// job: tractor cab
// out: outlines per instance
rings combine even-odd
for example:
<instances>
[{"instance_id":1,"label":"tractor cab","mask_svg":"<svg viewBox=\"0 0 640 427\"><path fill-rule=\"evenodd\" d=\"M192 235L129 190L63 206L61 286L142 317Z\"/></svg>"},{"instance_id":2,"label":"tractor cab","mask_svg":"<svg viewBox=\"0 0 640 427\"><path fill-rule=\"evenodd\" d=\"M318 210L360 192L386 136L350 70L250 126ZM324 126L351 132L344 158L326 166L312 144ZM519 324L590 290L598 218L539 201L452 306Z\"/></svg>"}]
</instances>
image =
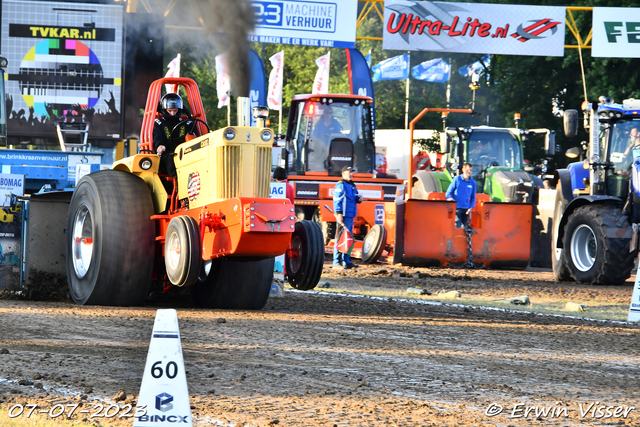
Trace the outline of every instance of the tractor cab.
<instances>
[{"instance_id":1,"label":"tractor cab","mask_svg":"<svg viewBox=\"0 0 640 427\"><path fill-rule=\"evenodd\" d=\"M524 202L531 202L534 190L534 178L529 172L534 171L526 166L523 159L523 142L533 134L544 135L545 152L549 155L553 154L555 147L555 134L547 129L533 129L499 128L484 126L467 128L453 128L447 130L447 140L448 154L446 162L447 171L451 176L456 175L461 168L462 163L467 162L472 164L472 175L478 186L477 193L485 193L490 195L492 201L513 203Z\"/></svg>"},{"instance_id":2,"label":"tractor cab","mask_svg":"<svg viewBox=\"0 0 640 427\"><path fill-rule=\"evenodd\" d=\"M640 119L626 119L616 121L612 121L607 124L602 124L603 129L600 140L601 150L609 160L610 167L599 172L604 175L602 181L607 182L607 194L624 200L627 196L629 192L629 185L634 159L640 156ZM606 144L609 139L610 143Z\"/></svg>"},{"instance_id":3,"label":"tractor cab","mask_svg":"<svg viewBox=\"0 0 640 427\"><path fill-rule=\"evenodd\" d=\"M373 126L372 99L368 97L355 95L297 95L292 99L286 136L288 157L287 168L290 175L316 174L321 175L340 176L343 166L352 166L357 173L373 174L375 159L375 150Z\"/></svg>"}]
</instances>

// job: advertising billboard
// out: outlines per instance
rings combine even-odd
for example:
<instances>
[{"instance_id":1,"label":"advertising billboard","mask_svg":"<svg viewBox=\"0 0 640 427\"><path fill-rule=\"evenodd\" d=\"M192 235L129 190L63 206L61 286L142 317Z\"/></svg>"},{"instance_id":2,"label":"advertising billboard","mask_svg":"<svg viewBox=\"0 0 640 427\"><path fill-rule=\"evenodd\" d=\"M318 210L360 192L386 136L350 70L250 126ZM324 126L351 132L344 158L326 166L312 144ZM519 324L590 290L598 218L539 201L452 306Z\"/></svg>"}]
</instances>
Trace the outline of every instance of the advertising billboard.
<instances>
[{"instance_id":1,"label":"advertising billboard","mask_svg":"<svg viewBox=\"0 0 640 427\"><path fill-rule=\"evenodd\" d=\"M485 4L447 2L386 0L384 6L383 49L496 54L547 56L564 56L565 14L565 7Z\"/></svg>"},{"instance_id":2,"label":"advertising billboard","mask_svg":"<svg viewBox=\"0 0 640 427\"><path fill-rule=\"evenodd\" d=\"M250 35L250 41L255 42L326 47L355 48L357 12L357 0L322 0L295 0L265 1L251 1L255 16L255 32Z\"/></svg>"},{"instance_id":3,"label":"advertising billboard","mask_svg":"<svg viewBox=\"0 0 640 427\"><path fill-rule=\"evenodd\" d=\"M122 5L108 5L92 3L76 3L4 0L2 6L1 54L8 59L6 83L9 136L51 137L55 134L54 121L71 123L90 122L89 138L114 139L122 137L122 120L121 116L123 37L124 11Z\"/></svg>"},{"instance_id":4,"label":"advertising billboard","mask_svg":"<svg viewBox=\"0 0 640 427\"><path fill-rule=\"evenodd\" d=\"M618 8L612 7L593 7L593 24L592 57L640 58L640 8L636 8L622 7Z\"/></svg>"}]
</instances>

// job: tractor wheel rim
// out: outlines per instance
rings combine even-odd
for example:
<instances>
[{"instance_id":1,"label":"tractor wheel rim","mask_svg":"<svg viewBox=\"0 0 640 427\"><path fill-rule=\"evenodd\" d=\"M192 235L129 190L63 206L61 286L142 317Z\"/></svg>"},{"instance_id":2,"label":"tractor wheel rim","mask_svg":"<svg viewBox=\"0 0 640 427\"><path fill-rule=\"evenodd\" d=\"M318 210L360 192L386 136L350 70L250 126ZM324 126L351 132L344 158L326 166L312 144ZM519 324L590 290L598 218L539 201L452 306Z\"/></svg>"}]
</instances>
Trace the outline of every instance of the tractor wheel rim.
<instances>
[{"instance_id":1,"label":"tractor wheel rim","mask_svg":"<svg viewBox=\"0 0 640 427\"><path fill-rule=\"evenodd\" d=\"M72 262L76 276L80 279L84 278L90 268L93 254L94 237L93 224L90 212L87 206L83 204L78 209L74 217L72 240Z\"/></svg>"},{"instance_id":2,"label":"tractor wheel rim","mask_svg":"<svg viewBox=\"0 0 640 427\"><path fill-rule=\"evenodd\" d=\"M293 251L297 252L297 256L290 256L288 264L288 272L293 273L298 273L301 264L301 260L302 256L304 256L302 248L302 243L299 237L295 236L292 240L291 244Z\"/></svg>"},{"instance_id":3,"label":"tractor wheel rim","mask_svg":"<svg viewBox=\"0 0 640 427\"><path fill-rule=\"evenodd\" d=\"M591 269L595 263L597 252L597 242L595 234L591 228L588 225L582 224L574 231L571 241L571 254L574 264L578 270L585 272Z\"/></svg>"},{"instance_id":4,"label":"tractor wheel rim","mask_svg":"<svg viewBox=\"0 0 640 427\"><path fill-rule=\"evenodd\" d=\"M167 241L167 263L171 270L174 271L176 270L179 264L180 256L180 240L177 232L173 231L170 235Z\"/></svg>"},{"instance_id":5,"label":"tractor wheel rim","mask_svg":"<svg viewBox=\"0 0 640 427\"><path fill-rule=\"evenodd\" d=\"M362 253L369 253L369 252L372 248L377 237L377 232L374 236L374 233L369 233L365 238L364 242L363 243Z\"/></svg>"}]
</instances>

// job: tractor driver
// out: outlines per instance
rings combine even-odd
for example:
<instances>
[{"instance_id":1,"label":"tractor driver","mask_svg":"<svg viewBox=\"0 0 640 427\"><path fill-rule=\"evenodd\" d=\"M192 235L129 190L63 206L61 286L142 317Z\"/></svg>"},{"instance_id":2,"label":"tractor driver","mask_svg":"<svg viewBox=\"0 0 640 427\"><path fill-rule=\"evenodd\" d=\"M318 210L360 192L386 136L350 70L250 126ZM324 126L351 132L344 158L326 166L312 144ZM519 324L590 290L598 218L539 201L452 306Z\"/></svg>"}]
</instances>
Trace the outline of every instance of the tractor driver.
<instances>
[{"instance_id":1,"label":"tractor driver","mask_svg":"<svg viewBox=\"0 0 640 427\"><path fill-rule=\"evenodd\" d=\"M184 142L188 129L193 128L195 122L189 120L184 122L176 130L175 128L181 121L181 114L183 111L183 103L182 99L178 94L172 93L166 93L161 100L161 111L162 117L155 120L153 135L153 144L155 152L161 156L160 169L160 174L166 174L173 177L177 176L173 155L178 145Z\"/></svg>"},{"instance_id":2,"label":"tractor driver","mask_svg":"<svg viewBox=\"0 0 640 427\"><path fill-rule=\"evenodd\" d=\"M340 123L333 117L333 109L330 105L326 105L323 110L320 118L315 125L312 135L313 139L313 143L309 148L309 170L316 171L327 170L326 161L330 146L332 134L340 134L342 130Z\"/></svg>"},{"instance_id":3,"label":"tractor driver","mask_svg":"<svg viewBox=\"0 0 640 427\"><path fill-rule=\"evenodd\" d=\"M342 129L340 124L333 116L333 108L328 104L324 109L321 117L316 124L314 129L313 136L327 141L331 134L337 134L341 133Z\"/></svg>"}]
</instances>

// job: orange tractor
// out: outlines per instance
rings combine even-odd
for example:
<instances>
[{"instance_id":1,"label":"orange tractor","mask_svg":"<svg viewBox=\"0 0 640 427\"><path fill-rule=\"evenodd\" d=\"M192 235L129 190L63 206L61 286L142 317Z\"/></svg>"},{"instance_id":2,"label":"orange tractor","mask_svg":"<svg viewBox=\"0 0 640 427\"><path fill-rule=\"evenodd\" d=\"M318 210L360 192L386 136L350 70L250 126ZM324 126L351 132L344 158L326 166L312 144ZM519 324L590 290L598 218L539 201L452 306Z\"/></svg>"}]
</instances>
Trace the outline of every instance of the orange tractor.
<instances>
[{"instance_id":1,"label":"orange tractor","mask_svg":"<svg viewBox=\"0 0 640 427\"><path fill-rule=\"evenodd\" d=\"M341 179L341 168L347 165L355 168L354 181L364 200L358 207L358 216L354 221L354 233L356 240L352 255L367 262L375 262L379 259L386 260L391 258L395 239L396 190L404 188L403 180L375 173L375 152L372 99L366 96L338 94L322 95L295 95L291 102L285 147L281 157L285 162L289 180L294 186L297 218L315 221L321 224L327 252L332 252L336 226L336 220L333 210L333 191L337 182Z\"/></svg>"},{"instance_id":2,"label":"orange tractor","mask_svg":"<svg viewBox=\"0 0 640 427\"><path fill-rule=\"evenodd\" d=\"M239 124L210 132L198 88L193 80L186 78L163 78L152 83L148 95L141 133L140 154L115 162L113 169L89 174L79 181L70 204L67 233L67 272L70 292L76 304L137 305L144 302L153 278L164 283L164 291L171 286L190 287L195 304L203 307L249 309L261 309L266 302L272 283L275 256L286 252L287 279L294 288L305 290L315 287L321 275L324 255L321 228L311 221L295 222L295 208L287 199L268 199L270 182L272 131L263 127L266 108L254 108L254 115L262 126L249 127L248 99L239 99ZM153 152L152 133L164 84L180 85L186 92L190 114L182 119L189 124L192 133L176 150L174 157L178 180L158 175L160 157ZM174 188L169 195L165 187Z\"/></svg>"}]
</instances>

